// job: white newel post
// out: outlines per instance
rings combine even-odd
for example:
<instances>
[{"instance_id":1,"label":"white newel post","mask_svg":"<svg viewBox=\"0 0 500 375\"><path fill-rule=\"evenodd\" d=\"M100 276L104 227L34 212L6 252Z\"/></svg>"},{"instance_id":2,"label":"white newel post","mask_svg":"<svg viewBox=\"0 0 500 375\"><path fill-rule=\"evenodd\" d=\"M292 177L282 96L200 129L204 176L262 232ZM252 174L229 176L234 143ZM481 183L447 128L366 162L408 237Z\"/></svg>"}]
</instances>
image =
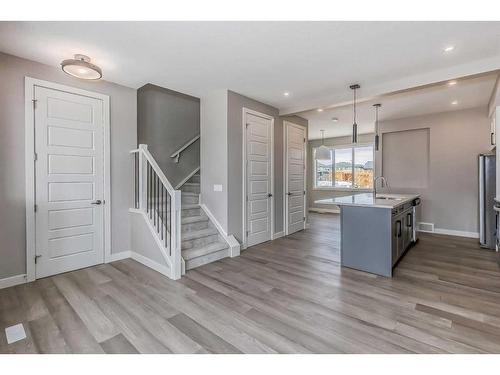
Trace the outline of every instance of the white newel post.
<instances>
[{"instance_id":1,"label":"white newel post","mask_svg":"<svg viewBox=\"0 0 500 375\"><path fill-rule=\"evenodd\" d=\"M146 203L147 197L147 183L146 164L146 159L144 156L144 150L147 150L147 145L143 144L140 144L139 147L139 201L139 208L141 211L145 211L147 202Z\"/></svg>"}]
</instances>

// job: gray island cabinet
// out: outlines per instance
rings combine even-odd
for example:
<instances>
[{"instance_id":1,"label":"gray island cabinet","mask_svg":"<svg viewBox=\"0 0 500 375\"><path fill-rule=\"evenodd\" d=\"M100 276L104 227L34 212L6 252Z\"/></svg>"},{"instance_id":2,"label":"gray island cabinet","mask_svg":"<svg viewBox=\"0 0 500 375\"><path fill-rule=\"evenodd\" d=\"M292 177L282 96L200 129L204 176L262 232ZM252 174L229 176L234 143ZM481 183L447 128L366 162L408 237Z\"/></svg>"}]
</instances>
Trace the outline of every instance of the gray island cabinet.
<instances>
[{"instance_id":1,"label":"gray island cabinet","mask_svg":"<svg viewBox=\"0 0 500 375\"><path fill-rule=\"evenodd\" d=\"M387 277L392 277L393 268L412 244L416 241L416 208L420 202L419 195L380 194L376 196L370 193L366 193L315 201L319 204L340 206L341 252L341 266L347 267Z\"/></svg>"}]
</instances>

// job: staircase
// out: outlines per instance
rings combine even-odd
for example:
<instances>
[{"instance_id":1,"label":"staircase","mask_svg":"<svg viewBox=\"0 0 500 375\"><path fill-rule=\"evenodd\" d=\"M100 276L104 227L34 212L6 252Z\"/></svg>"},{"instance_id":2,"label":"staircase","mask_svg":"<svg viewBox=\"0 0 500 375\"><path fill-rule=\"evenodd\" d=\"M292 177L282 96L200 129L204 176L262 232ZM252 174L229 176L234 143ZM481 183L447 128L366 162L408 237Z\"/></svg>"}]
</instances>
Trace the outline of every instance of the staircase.
<instances>
[{"instance_id":1,"label":"staircase","mask_svg":"<svg viewBox=\"0 0 500 375\"><path fill-rule=\"evenodd\" d=\"M185 183L181 186L181 197L182 201L181 210L181 254L185 264L185 268L183 273L187 270L230 256L230 251L228 243L219 234L218 230L210 220L201 207L199 203L200 185L200 174L195 174Z\"/></svg>"}]
</instances>

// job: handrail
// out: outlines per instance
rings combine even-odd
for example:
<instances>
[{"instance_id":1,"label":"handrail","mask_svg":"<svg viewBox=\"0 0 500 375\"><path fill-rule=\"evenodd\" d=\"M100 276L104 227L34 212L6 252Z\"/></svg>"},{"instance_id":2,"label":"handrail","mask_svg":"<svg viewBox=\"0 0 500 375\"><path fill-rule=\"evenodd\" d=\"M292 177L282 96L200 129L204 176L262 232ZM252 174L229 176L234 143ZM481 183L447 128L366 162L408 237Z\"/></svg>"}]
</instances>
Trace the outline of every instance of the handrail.
<instances>
[{"instance_id":1,"label":"handrail","mask_svg":"<svg viewBox=\"0 0 500 375\"><path fill-rule=\"evenodd\" d=\"M139 149L143 151L143 154L145 158L146 158L153 168L155 172L159 177L161 181L165 186L170 194L174 194L175 190L172 186L155 160L151 154L148 150L147 145L143 144L139 144Z\"/></svg>"},{"instance_id":2,"label":"handrail","mask_svg":"<svg viewBox=\"0 0 500 375\"><path fill-rule=\"evenodd\" d=\"M166 261L169 265L172 279L178 279L181 275L181 265L182 261L181 252L181 191L174 189L148 150L147 145L141 143L138 148L129 152L134 156L135 180L135 209L142 212L158 245Z\"/></svg>"},{"instance_id":3,"label":"handrail","mask_svg":"<svg viewBox=\"0 0 500 375\"><path fill-rule=\"evenodd\" d=\"M186 143L169 157L174 158L175 158L175 163L178 163L179 161L180 155L183 151L200 138L200 134L199 134Z\"/></svg>"}]
</instances>

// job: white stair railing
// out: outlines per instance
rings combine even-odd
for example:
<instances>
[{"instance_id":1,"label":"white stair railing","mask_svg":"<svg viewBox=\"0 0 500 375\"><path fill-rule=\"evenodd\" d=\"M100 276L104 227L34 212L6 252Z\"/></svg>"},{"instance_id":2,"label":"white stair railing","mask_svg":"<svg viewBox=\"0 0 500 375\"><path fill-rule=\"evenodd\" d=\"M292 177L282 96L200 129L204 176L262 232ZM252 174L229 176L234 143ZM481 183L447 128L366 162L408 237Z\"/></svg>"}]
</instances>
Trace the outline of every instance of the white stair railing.
<instances>
[{"instance_id":1,"label":"white stair railing","mask_svg":"<svg viewBox=\"0 0 500 375\"><path fill-rule=\"evenodd\" d=\"M182 146L175 152L171 155L170 156L171 158L175 158L175 163L179 163L179 160L182 152L184 151L191 145L199 139L200 139L200 133L193 138L187 142Z\"/></svg>"},{"instance_id":2,"label":"white stair railing","mask_svg":"<svg viewBox=\"0 0 500 375\"><path fill-rule=\"evenodd\" d=\"M134 155L135 177L135 209L142 211L151 226L156 237L156 242L160 244L165 259L170 267L172 280L181 278L181 266L182 262L181 251L181 191L174 189L148 150L146 145L140 144L138 148L129 152Z\"/></svg>"}]
</instances>

